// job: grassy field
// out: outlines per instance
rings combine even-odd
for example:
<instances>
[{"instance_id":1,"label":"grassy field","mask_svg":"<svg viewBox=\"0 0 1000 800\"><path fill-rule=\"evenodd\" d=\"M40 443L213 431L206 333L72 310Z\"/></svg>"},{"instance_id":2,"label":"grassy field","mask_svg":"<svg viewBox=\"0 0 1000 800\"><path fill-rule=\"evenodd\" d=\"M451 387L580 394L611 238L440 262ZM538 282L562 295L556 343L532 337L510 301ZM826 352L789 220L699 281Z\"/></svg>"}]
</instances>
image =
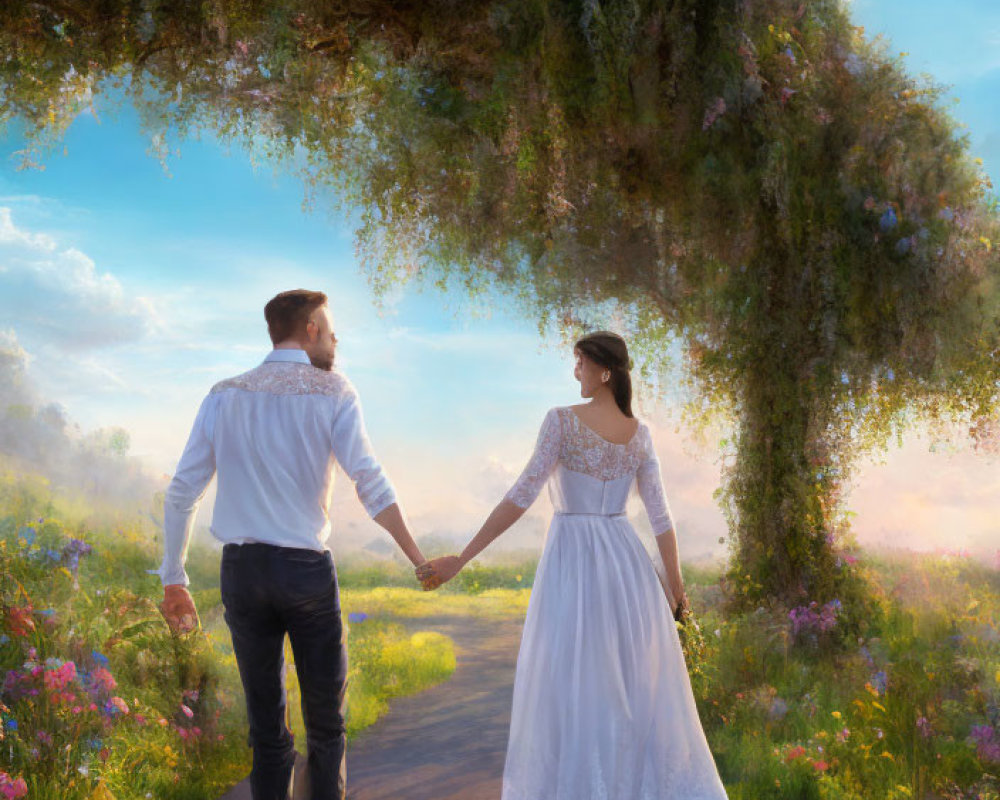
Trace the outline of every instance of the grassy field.
<instances>
[{"instance_id":1,"label":"grassy field","mask_svg":"<svg viewBox=\"0 0 1000 800\"><path fill-rule=\"evenodd\" d=\"M0 797L105 800L109 798L213 799L248 773L250 753L242 691L217 588L218 554L200 547L189 552L193 586L208 586L196 593L203 630L179 637L171 636L156 607L163 593L158 578L145 572L158 561L148 530L136 520L119 519L87 508L85 501L48 496L43 484L8 475L0 477L0 662L4 677L0 708ZM369 615L351 615L348 730L351 737L386 712L390 698L411 693L446 679L456 667L452 641L434 632L412 632L374 607ZM297 682L290 684L291 723L304 748Z\"/></svg>"},{"instance_id":2,"label":"grassy field","mask_svg":"<svg viewBox=\"0 0 1000 800\"><path fill-rule=\"evenodd\" d=\"M864 598L816 598L795 608L762 607L740 614L727 613L719 567L685 564L684 572L696 619L681 630L689 672L705 731L732 800L998 800L1000 793L1000 571L961 555L853 553L850 557L865 589ZM212 798L247 772L246 721L240 686L218 600L218 554L197 548L188 559L204 631L179 638L170 636L155 607L160 596L159 579L144 572L157 561L147 529L123 519L80 515L81 505L65 505L10 480L0 486L0 555L2 615L0 662L5 674L0 715L0 795L37 798ZM446 615L520 618L527 607L534 570L532 563L474 567L465 579L435 593L419 592L403 564L338 563L350 653L349 729L352 736L383 714L391 699L445 680L455 667L454 649L446 637L420 630L419 618ZM290 685L293 731L303 736L294 679Z\"/></svg>"}]
</instances>

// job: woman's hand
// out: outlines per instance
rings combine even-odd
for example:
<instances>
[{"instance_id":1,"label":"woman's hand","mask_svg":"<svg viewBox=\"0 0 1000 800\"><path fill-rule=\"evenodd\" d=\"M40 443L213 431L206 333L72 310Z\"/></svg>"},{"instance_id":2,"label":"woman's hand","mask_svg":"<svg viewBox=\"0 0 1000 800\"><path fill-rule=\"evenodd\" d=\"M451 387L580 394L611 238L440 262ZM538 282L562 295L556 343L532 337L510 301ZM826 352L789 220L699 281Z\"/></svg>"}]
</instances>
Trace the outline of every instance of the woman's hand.
<instances>
[{"instance_id":1,"label":"woman's hand","mask_svg":"<svg viewBox=\"0 0 1000 800\"><path fill-rule=\"evenodd\" d=\"M461 569L464 565L458 556L451 555L442 557L425 562L415 569L417 579L421 582L425 591L430 591L436 589L453 578Z\"/></svg>"},{"instance_id":2,"label":"woman's hand","mask_svg":"<svg viewBox=\"0 0 1000 800\"><path fill-rule=\"evenodd\" d=\"M685 615L690 614L690 607L688 598L685 592L682 591L679 599L673 610L674 619L678 621L682 620Z\"/></svg>"}]
</instances>

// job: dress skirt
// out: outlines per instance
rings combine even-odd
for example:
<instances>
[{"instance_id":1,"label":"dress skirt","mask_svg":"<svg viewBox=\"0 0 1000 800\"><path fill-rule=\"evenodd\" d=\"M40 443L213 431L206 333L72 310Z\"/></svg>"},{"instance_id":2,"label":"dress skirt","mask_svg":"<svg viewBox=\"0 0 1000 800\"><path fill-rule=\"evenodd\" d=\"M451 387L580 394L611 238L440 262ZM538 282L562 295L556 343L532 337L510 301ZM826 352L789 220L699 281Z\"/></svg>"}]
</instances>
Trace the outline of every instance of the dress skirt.
<instances>
[{"instance_id":1,"label":"dress skirt","mask_svg":"<svg viewBox=\"0 0 1000 800\"><path fill-rule=\"evenodd\" d=\"M556 513L551 522L528 608L515 675L510 733L503 779L502 800L720 800L727 797L700 722L676 626L649 555L625 515Z\"/></svg>"}]
</instances>

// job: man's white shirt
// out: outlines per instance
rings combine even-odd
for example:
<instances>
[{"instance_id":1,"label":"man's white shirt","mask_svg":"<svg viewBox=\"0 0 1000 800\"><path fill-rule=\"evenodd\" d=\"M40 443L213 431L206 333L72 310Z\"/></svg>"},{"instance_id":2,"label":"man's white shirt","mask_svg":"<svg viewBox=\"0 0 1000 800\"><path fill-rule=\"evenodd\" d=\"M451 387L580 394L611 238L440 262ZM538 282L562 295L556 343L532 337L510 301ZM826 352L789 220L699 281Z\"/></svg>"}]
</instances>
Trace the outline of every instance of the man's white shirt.
<instances>
[{"instance_id":1,"label":"man's white shirt","mask_svg":"<svg viewBox=\"0 0 1000 800\"><path fill-rule=\"evenodd\" d=\"M354 483L359 498L371 518L396 501L394 489L374 454L365 429L358 392L339 370L326 371L312 366L305 351L297 349L273 350L257 368L216 384L202 402L187 443L166 493L164 508L164 559L157 571L164 585L189 583L184 566L196 511L212 478L217 474L218 484L210 531L223 543L263 542L282 546L324 550L330 530L329 508L337 462Z\"/></svg>"}]
</instances>

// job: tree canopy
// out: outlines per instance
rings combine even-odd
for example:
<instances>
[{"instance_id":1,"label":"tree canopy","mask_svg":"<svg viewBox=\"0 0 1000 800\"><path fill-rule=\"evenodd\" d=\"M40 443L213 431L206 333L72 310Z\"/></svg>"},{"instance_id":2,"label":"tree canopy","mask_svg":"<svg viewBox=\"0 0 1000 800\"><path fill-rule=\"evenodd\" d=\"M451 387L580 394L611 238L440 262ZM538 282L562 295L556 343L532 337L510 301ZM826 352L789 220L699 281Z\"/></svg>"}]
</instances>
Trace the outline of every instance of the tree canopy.
<instances>
[{"instance_id":1,"label":"tree canopy","mask_svg":"<svg viewBox=\"0 0 1000 800\"><path fill-rule=\"evenodd\" d=\"M834 554L846 531L839 500L857 453L879 446L905 425L908 411L970 419L976 436L987 430L998 401L997 207L988 181L933 83L910 76L883 42L867 40L840 0L529 0L390 2L107 0L96 2L9 0L0 11L0 118L23 120L34 145L24 155L32 163L99 91L126 91L156 137L207 130L299 169L314 192L332 192L363 211L358 244L376 291L413 278L478 292L492 286L508 290L544 325L555 322L570 331L605 322L610 307L633 346L654 365L664 358L668 341L681 343L697 408L732 416L738 429L723 498L734 538L733 591L743 599L833 597L850 575Z\"/></svg>"}]
</instances>

